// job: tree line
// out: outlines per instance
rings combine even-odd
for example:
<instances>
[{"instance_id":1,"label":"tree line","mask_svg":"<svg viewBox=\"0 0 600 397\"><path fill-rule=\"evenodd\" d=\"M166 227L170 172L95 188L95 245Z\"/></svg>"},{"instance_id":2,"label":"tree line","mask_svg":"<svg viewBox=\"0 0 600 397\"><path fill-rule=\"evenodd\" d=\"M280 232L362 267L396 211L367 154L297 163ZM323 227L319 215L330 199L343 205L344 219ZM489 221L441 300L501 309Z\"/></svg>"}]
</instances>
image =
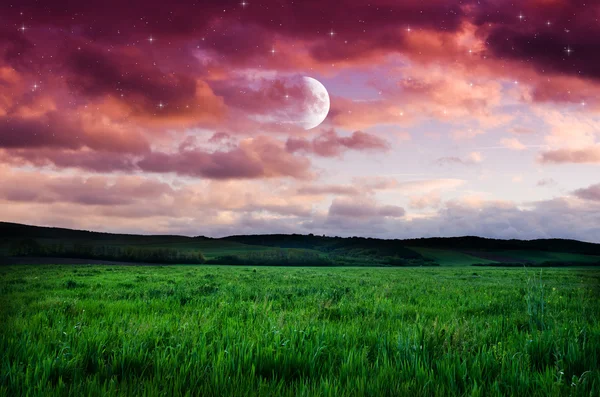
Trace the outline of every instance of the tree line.
<instances>
[{"instance_id":1,"label":"tree line","mask_svg":"<svg viewBox=\"0 0 600 397\"><path fill-rule=\"evenodd\" d=\"M207 262L201 251L183 250L179 250L172 248L158 248L152 247L122 246L93 245L82 243L75 243L71 245L66 245L61 243L55 244L42 244L32 239L27 239L16 242L11 246L9 252L13 256L58 257L133 262L157 263L180 264L201 264Z\"/></svg>"}]
</instances>

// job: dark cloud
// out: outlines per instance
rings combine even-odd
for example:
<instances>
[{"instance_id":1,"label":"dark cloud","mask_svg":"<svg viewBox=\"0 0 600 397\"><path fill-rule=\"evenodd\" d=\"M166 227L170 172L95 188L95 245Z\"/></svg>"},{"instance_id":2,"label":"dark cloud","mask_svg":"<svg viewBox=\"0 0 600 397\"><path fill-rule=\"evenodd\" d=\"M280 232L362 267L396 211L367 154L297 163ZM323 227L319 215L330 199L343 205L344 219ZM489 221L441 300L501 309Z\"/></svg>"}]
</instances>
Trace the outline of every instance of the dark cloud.
<instances>
[{"instance_id":1,"label":"dark cloud","mask_svg":"<svg viewBox=\"0 0 600 397\"><path fill-rule=\"evenodd\" d=\"M34 44L16 29L16 24L13 30L6 26L0 28L0 54L2 54L4 61L10 64L14 64L20 66L24 66L27 53L34 48Z\"/></svg>"},{"instance_id":2,"label":"dark cloud","mask_svg":"<svg viewBox=\"0 0 600 397\"><path fill-rule=\"evenodd\" d=\"M474 7L475 21L481 26L489 53L496 58L516 60L535 67L540 72L552 72L596 79L600 79L600 59L597 55L597 50L600 46L600 26L597 19L600 12L600 3L576 0L558 0L554 1L534 0L522 0L517 2L493 1L482 2L481 6ZM572 50L567 53L566 48Z\"/></svg>"},{"instance_id":3,"label":"dark cloud","mask_svg":"<svg viewBox=\"0 0 600 397\"><path fill-rule=\"evenodd\" d=\"M111 128L101 123L94 123L94 120L84 122L78 119L73 120L64 116L55 111L50 111L41 117L23 118L8 116L0 119L0 148L11 149L44 148L67 149L74 150L86 148L101 152L142 153L149 151L149 144L145 138L133 128L126 131Z\"/></svg>"},{"instance_id":4,"label":"dark cloud","mask_svg":"<svg viewBox=\"0 0 600 397\"><path fill-rule=\"evenodd\" d=\"M224 112L221 99L215 96L207 84L189 75L161 70L140 53L134 56L130 52L120 51L108 52L102 48L87 46L79 50L72 51L65 61L71 73L68 79L70 86L86 97L111 96L120 102L121 106L130 108L131 116L152 116L156 119L169 118L182 118L199 119L203 117L212 118Z\"/></svg>"}]
</instances>

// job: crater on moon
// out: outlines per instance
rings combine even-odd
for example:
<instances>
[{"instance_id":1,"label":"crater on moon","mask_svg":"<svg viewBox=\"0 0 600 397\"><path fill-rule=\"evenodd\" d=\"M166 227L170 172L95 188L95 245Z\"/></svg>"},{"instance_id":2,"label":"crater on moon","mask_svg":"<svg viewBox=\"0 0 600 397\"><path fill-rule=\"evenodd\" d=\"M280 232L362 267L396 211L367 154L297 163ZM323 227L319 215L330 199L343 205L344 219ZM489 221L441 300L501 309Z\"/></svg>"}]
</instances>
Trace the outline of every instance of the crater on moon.
<instances>
[{"instance_id":1,"label":"crater on moon","mask_svg":"<svg viewBox=\"0 0 600 397\"><path fill-rule=\"evenodd\" d=\"M321 124L327 116L330 108L330 100L329 95L324 85L314 78L308 77L303 77L302 80L306 89L307 97L299 125L306 130L314 128Z\"/></svg>"},{"instance_id":2,"label":"crater on moon","mask_svg":"<svg viewBox=\"0 0 600 397\"><path fill-rule=\"evenodd\" d=\"M269 110L264 114L254 116L254 119L261 122L278 124L283 127L294 127L309 130L319 126L326 118L330 109L330 97L324 85L314 78L303 76L295 76L275 80L268 83L268 87L263 98L266 102L265 104Z\"/></svg>"}]
</instances>

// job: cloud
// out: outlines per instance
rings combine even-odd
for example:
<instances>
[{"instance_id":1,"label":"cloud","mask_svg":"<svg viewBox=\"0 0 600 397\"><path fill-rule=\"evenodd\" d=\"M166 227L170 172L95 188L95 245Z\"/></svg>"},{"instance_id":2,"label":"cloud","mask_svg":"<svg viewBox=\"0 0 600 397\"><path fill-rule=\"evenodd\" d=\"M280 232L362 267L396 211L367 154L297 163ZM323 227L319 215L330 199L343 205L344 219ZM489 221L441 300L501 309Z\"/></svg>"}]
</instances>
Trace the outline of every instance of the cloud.
<instances>
[{"instance_id":1,"label":"cloud","mask_svg":"<svg viewBox=\"0 0 600 397\"><path fill-rule=\"evenodd\" d=\"M243 233L300 232L347 236L360 235L394 238L476 235L498 238L572 238L600 243L600 198L598 184L576 190L571 196L520 204L510 201L486 200L484 196L467 195L448 201L437 201L437 192L411 197L410 208L435 210L417 217L397 205L391 205L369 196L336 197L325 211L319 211L317 207L328 202L318 197L297 195L293 185L277 181L221 180L200 180L184 183L169 183L156 176L92 175L77 172L67 175L57 175L51 172L15 170L7 166L0 166L0 177L4 183L0 187L0 218L7 221L108 231L147 233L177 233L218 236Z\"/></svg>"},{"instance_id":2,"label":"cloud","mask_svg":"<svg viewBox=\"0 0 600 397\"><path fill-rule=\"evenodd\" d=\"M466 180L448 178L434 179L412 180L399 182L397 179L388 177L357 177L353 179L352 184L344 184L314 185L302 186L297 189L297 194L302 195L323 195L354 196L369 195L374 194L378 191L393 190L402 194L429 192L436 193L440 191L455 189L465 184Z\"/></svg>"},{"instance_id":3,"label":"cloud","mask_svg":"<svg viewBox=\"0 0 600 397\"><path fill-rule=\"evenodd\" d=\"M421 64L413 60L403 62L402 66L390 67L376 66L373 80L370 84L378 93L377 97L368 99L333 98L330 119L334 125L349 129L364 129L377 125L396 125L407 126L432 118L455 126L451 136L455 139L469 139L485 133L487 129L506 124L514 117L510 114L503 112L502 105L503 86L496 78L482 78L473 75L469 68L453 63L440 64L436 62Z\"/></svg>"},{"instance_id":4,"label":"cloud","mask_svg":"<svg viewBox=\"0 0 600 397\"><path fill-rule=\"evenodd\" d=\"M518 126L516 126L509 128L509 132L513 133L514 134L524 135L529 134L534 134L536 131L532 129L526 127L520 126L516 125Z\"/></svg>"},{"instance_id":5,"label":"cloud","mask_svg":"<svg viewBox=\"0 0 600 397\"><path fill-rule=\"evenodd\" d=\"M289 177L301 179L310 179L312 176L309 159L289 153L279 141L263 136L242 140L238 147L225 151L208 152L200 149L185 150L175 153L167 153L155 152L146 156L136 164L140 169L147 172L164 173L172 172L181 175L204 177L212 179Z\"/></svg>"},{"instance_id":6,"label":"cloud","mask_svg":"<svg viewBox=\"0 0 600 397\"><path fill-rule=\"evenodd\" d=\"M141 153L148 151L150 146L146 138L135 128L126 128L122 125L110 123L91 113L81 113L79 119L61 114L57 111L51 111L40 116L20 118L9 115L0 118L0 148L11 150L38 148L61 150L63 149L76 150L85 148L100 152Z\"/></svg>"},{"instance_id":7,"label":"cloud","mask_svg":"<svg viewBox=\"0 0 600 397\"><path fill-rule=\"evenodd\" d=\"M113 206L131 204L147 199L157 200L164 194L172 194L173 190L168 184L135 176L119 176L111 179L101 176L90 176L86 178L75 176L44 176L34 173L19 172L21 173L6 173L2 176L6 184L0 191L0 197L9 201L47 203L72 203L84 205ZM30 188L35 185L35 189Z\"/></svg>"},{"instance_id":8,"label":"cloud","mask_svg":"<svg viewBox=\"0 0 600 397\"><path fill-rule=\"evenodd\" d=\"M429 194L420 196L411 196L409 204L410 208L414 209L421 210L428 208L437 208L441 205L442 201L441 195L437 191Z\"/></svg>"},{"instance_id":9,"label":"cloud","mask_svg":"<svg viewBox=\"0 0 600 397\"><path fill-rule=\"evenodd\" d=\"M109 53L102 48L87 45L81 49L73 50L65 60L70 72L68 79L69 87L86 97L96 98L109 96L119 105L119 113L125 112L127 117L137 119L141 122L174 124L192 124L202 122L213 122L222 119L225 109L222 98L216 96L208 84L190 75L174 72L168 74L147 62L142 54L116 50Z\"/></svg>"},{"instance_id":10,"label":"cloud","mask_svg":"<svg viewBox=\"0 0 600 397\"><path fill-rule=\"evenodd\" d=\"M537 186L544 187L552 187L557 185L558 183L552 178L546 178L539 180L536 184Z\"/></svg>"},{"instance_id":11,"label":"cloud","mask_svg":"<svg viewBox=\"0 0 600 397\"><path fill-rule=\"evenodd\" d=\"M345 195L352 196L356 196L362 194L361 190L355 186L347 185L314 185L310 186L302 186L297 189L297 195L332 195L341 196Z\"/></svg>"},{"instance_id":12,"label":"cloud","mask_svg":"<svg viewBox=\"0 0 600 397\"><path fill-rule=\"evenodd\" d=\"M476 23L487 31L487 48L491 56L519 60L526 60L531 64L552 72L575 75L595 79L600 79L600 65L594 55L594 49L600 45L600 31L595 20L600 9L598 4L586 4L569 1L554 1L541 3L536 0L523 0L516 3L514 8L507 7L499 8L491 3L477 8ZM577 16L577 26L586 26L582 29L573 27L573 15ZM514 10L519 10L524 19L516 18ZM546 21L551 21L551 26L546 26Z\"/></svg>"},{"instance_id":13,"label":"cloud","mask_svg":"<svg viewBox=\"0 0 600 397\"><path fill-rule=\"evenodd\" d=\"M534 107L532 109L535 115L541 118L550 128L550 133L546 135L545 140L548 145L553 149L579 149L593 146L596 142L597 138L600 133L600 119L594 115L581 112L569 111L561 111L547 107Z\"/></svg>"},{"instance_id":14,"label":"cloud","mask_svg":"<svg viewBox=\"0 0 600 397\"><path fill-rule=\"evenodd\" d=\"M578 189L573 192L575 196L585 200L588 200L600 202L600 184L595 184L585 188Z\"/></svg>"},{"instance_id":15,"label":"cloud","mask_svg":"<svg viewBox=\"0 0 600 397\"><path fill-rule=\"evenodd\" d=\"M525 150L527 147L517 139L515 138L505 138L500 141L502 145L509 149L518 151Z\"/></svg>"},{"instance_id":16,"label":"cloud","mask_svg":"<svg viewBox=\"0 0 600 397\"><path fill-rule=\"evenodd\" d=\"M340 156L345 150L366 151L387 151L390 147L387 141L377 136L360 131L354 131L351 135L346 137L338 135L334 130L327 130L311 140L303 138L289 138L286 143L286 149L291 153L297 152L312 153L322 157L331 157Z\"/></svg>"},{"instance_id":17,"label":"cloud","mask_svg":"<svg viewBox=\"0 0 600 397\"><path fill-rule=\"evenodd\" d=\"M248 179L286 177L310 180L313 176L310 159L288 152L281 141L266 136L244 139L237 146L230 146L225 150L208 150L191 146L187 140L175 152L152 151L136 154L112 152L108 153L86 150L67 150L31 149L0 151L0 160L6 163L16 165L33 165L39 167L51 165L57 168L76 168L93 172L138 171L153 173L173 173L178 175L214 179Z\"/></svg>"},{"instance_id":18,"label":"cloud","mask_svg":"<svg viewBox=\"0 0 600 397\"><path fill-rule=\"evenodd\" d=\"M559 149L542 152L538 158L538 162L545 164L562 164L566 163L583 164L585 163L592 164L600 163L600 145L578 149Z\"/></svg>"},{"instance_id":19,"label":"cloud","mask_svg":"<svg viewBox=\"0 0 600 397\"><path fill-rule=\"evenodd\" d=\"M449 178L441 178L439 179L428 179L407 181L401 182L397 184L397 188L402 191L407 192L424 192L438 190L451 190L463 185L467 182L463 179Z\"/></svg>"},{"instance_id":20,"label":"cloud","mask_svg":"<svg viewBox=\"0 0 600 397\"><path fill-rule=\"evenodd\" d=\"M369 218L388 217L397 218L405 216L405 210L401 207L393 205L383 205L377 204L372 198L361 197L363 198L346 199L348 198L337 198L333 200L328 212L329 216L336 217L359 218Z\"/></svg>"},{"instance_id":21,"label":"cloud","mask_svg":"<svg viewBox=\"0 0 600 397\"><path fill-rule=\"evenodd\" d=\"M478 152L470 152L467 156L463 158L454 156L450 157L444 157L437 159L435 163L440 166L451 165L455 164L468 166L469 165L475 165L481 163L483 160L483 156Z\"/></svg>"},{"instance_id":22,"label":"cloud","mask_svg":"<svg viewBox=\"0 0 600 397\"><path fill-rule=\"evenodd\" d=\"M52 218L53 212L49 208L57 211L61 219L61 225L75 224L79 220L95 219L103 231L108 227L105 223L108 217L113 228L121 228L133 222L145 225L145 234L154 231L159 225L153 223L158 218L165 220L171 219L175 222L186 219L195 219L196 227L212 227L223 222L232 222L244 214L269 214L269 216L306 217L311 215L313 201L300 197L284 195L285 189L278 188L278 184L265 183L260 185L244 180L206 180L179 184L166 182L160 178L150 176L92 175L78 172L65 175L29 171L13 170L5 166L0 166L0 176L6 183L0 186L0 205L6 208L12 208L15 212L0 211L3 220L21 217L31 223L37 223L41 220Z\"/></svg>"}]
</instances>

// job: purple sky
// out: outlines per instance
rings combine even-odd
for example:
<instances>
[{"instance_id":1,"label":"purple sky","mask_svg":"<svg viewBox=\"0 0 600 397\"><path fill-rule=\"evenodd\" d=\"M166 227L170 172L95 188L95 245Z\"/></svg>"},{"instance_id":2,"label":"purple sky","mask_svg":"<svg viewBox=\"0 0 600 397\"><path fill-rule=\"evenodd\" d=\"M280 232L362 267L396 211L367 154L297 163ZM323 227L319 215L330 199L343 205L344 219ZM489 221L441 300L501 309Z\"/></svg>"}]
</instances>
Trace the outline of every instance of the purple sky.
<instances>
[{"instance_id":1,"label":"purple sky","mask_svg":"<svg viewBox=\"0 0 600 397\"><path fill-rule=\"evenodd\" d=\"M0 220L106 231L220 236L247 233L311 233L347 236L402 237L477 235L502 238L534 238L563 237L600 243L600 5L590 1L567 0L363 1L179 1L175 4L113 1L24 1L0 4ZM317 79L328 90L331 106L324 123L306 131L299 122L315 103L315 94L302 83L304 75Z\"/></svg>"}]
</instances>

